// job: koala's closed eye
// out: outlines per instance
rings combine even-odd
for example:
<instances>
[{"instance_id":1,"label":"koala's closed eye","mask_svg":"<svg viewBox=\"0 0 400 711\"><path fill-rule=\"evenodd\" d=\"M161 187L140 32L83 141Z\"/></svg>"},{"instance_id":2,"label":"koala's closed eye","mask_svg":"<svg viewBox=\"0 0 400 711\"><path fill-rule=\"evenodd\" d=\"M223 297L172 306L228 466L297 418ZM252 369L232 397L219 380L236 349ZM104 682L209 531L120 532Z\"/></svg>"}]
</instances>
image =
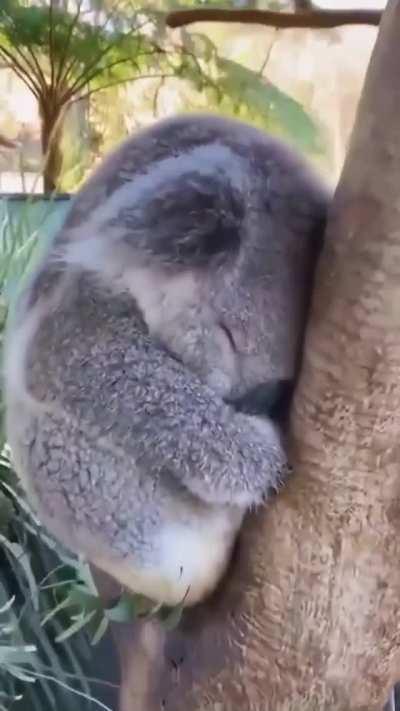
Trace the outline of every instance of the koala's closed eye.
<instances>
[{"instance_id":1,"label":"koala's closed eye","mask_svg":"<svg viewBox=\"0 0 400 711\"><path fill-rule=\"evenodd\" d=\"M146 226L147 235L151 234L151 240L146 245L158 258L162 257L181 265L200 265L207 262L214 256L220 254L230 254L237 251L240 245L241 233L245 210L243 198L230 182L226 175L213 175L191 172L180 176L174 181L164 186L144 204L141 219ZM176 210L179 203L183 209Z\"/></svg>"}]
</instances>

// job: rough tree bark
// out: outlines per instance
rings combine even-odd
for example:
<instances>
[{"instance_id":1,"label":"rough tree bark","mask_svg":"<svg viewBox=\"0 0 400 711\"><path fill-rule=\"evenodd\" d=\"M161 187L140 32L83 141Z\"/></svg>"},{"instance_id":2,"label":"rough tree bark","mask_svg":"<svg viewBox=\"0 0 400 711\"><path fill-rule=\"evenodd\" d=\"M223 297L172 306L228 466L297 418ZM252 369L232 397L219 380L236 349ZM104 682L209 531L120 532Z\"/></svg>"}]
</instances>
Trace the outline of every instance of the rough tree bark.
<instances>
[{"instance_id":1,"label":"rough tree bark","mask_svg":"<svg viewBox=\"0 0 400 711\"><path fill-rule=\"evenodd\" d=\"M207 604L186 613L177 631L165 635L155 623L114 628L122 666L121 711L381 711L392 684L400 677L400 447L400 41L400 0L389 0L368 72L347 158L333 204L325 245L318 271L301 376L292 411L291 448L296 475L268 509L248 518L232 570L217 596Z\"/></svg>"}]
</instances>

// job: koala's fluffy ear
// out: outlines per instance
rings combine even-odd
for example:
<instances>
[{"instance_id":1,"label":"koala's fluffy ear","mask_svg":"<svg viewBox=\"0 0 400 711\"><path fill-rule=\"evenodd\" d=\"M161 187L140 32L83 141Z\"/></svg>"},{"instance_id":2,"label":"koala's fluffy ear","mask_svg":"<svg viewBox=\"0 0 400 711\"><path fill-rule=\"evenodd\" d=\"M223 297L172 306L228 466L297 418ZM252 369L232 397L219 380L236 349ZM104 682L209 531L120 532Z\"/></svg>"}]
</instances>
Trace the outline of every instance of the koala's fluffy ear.
<instances>
[{"instance_id":1,"label":"koala's fluffy ear","mask_svg":"<svg viewBox=\"0 0 400 711\"><path fill-rule=\"evenodd\" d=\"M125 241L131 245L143 250L166 262L184 266L194 266L206 263L216 255L226 256L239 248L245 209L243 197L237 188L233 186L225 173L203 175L193 170L181 175L161 186L136 209L124 210L123 221L126 228Z\"/></svg>"}]
</instances>

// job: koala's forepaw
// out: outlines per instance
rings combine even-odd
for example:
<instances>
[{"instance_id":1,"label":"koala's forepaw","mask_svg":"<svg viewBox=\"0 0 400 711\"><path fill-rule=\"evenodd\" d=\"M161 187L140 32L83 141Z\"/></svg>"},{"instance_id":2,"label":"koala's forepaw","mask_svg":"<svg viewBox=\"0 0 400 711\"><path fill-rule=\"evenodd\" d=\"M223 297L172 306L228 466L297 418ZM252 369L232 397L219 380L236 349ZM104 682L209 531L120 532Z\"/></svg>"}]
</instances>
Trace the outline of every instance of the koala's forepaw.
<instances>
[{"instance_id":1,"label":"koala's forepaw","mask_svg":"<svg viewBox=\"0 0 400 711\"><path fill-rule=\"evenodd\" d=\"M262 417L255 417L253 416L249 418L254 435L253 443L258 443L259 451L262 457L262 464L259 468L257 477L257 481L253 481L253 496L252 507L265 503L271 496L279 491L291 473L291 467L288 461L286 453L283 438L280 429L271 419Z\"/></svg>"},{"instance_id":2,"label":"koala's forepaw","mask_svg":"<svg viewBox=\"0 0 400 711\"><path fill-rule=\"evenodd\" d=\"M276 478L273 483L271 483L263 493L262 499L262 503L266 503L268 501L279 492L293 472L293 468L287 460L279 467L276 472Z\"/></svg>"}]
</instances>

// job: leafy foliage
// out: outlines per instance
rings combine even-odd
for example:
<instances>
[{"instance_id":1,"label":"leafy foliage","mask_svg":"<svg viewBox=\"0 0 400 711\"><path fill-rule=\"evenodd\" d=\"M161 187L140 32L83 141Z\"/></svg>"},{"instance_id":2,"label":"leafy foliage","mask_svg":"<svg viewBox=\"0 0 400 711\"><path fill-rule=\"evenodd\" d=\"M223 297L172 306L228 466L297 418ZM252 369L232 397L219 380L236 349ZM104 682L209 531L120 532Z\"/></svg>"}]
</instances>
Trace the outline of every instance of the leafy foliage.
<instances>
[{"instance_id":1,"label":"leafy foliage","mask_svg":"<svg viewBox=\"0 0 400 711\"><path fill-rule=\"evenodd\" d=\"M314 122L298 102L283 92L276 86L245 67L229 59L218 58L217 62L219 71L218 89L221 95L220 107L228 114L235 114L239 117L286 139L305 152L314 153L322 152L323 146L320 135Z\"/></svg>"},{"instance_id":2,"label":"leafy foliage","mask_svg":"<svg viewBox=\"0 0 400 711\"><path fill-rule=\"evenodd\" d=\"M42 121L42 143L44 153L51 152L51 144L60 143L56 128L61 126L66 107L105 88L145 79L155 79L154 92L158 89L157 81L164 83L167 79L178 78L192 87L202 101L222 112L239 115L263 127L283 135L304 150L320 151L318 129L299 104L257 73L219 55L215 44L204 35L181 30L178 37L166 31L161 10L139 8L136 2L124 0L92 0L91 10L83 10L83 0L71 0L63 6L53 0L37 0L33 3L22 0L3 0L0 10L0 55L38 99ZM53 189L58 179L61 167L59 144L45 167L49 187Z\"/></svg>"},{"instance_id":3,"label":"leafy foliage","mask_svg":"<svg viewBox=\"0 0 400 711\"><path fill-rule=\"evenodd\" d=\"M102 2L100 12L82 13L82 0L75 0L75 12L61 9L51 0L34 5L27 5L21 0L4 0L0 13L0 52L12 65L18 75L22 74L38 96L46 89L59 92L58 100L62 103L82 99L82 92L97 91L111 84L135 80L150 76L178 76L192 78L192 73L200 68L185 48L170 41L163 30L160 12L132 9L123 2L119 2L110 9Z\"/></svg>"},{"instance_id":4,"label":"leafy foliage","mask_svg":"<svg viewBox=\"0 0 400 711\"><path fill-rule=\"evenodd\" d=\"M76 693L82 700L80 708L107 707L91 696L89 683L86 679L84 669L90 654L85 635L81 635L68 645L61 645L57 650L54 639L61 638L63 629L60 620L53 619L45 629L41 623L44 611L53 605L51 593L46 583L48 576L45 571L54 571L55 576L59 574L59 551L54 542L44 534L39 523L18 491L10 469L9 452L5 447L0 460L0 558L1 562L0 589L0 709L10 709L16 699L27 698L33 711L39 711L44 708L69 710L76 709Z\"/></svg>"}]
</instances>

